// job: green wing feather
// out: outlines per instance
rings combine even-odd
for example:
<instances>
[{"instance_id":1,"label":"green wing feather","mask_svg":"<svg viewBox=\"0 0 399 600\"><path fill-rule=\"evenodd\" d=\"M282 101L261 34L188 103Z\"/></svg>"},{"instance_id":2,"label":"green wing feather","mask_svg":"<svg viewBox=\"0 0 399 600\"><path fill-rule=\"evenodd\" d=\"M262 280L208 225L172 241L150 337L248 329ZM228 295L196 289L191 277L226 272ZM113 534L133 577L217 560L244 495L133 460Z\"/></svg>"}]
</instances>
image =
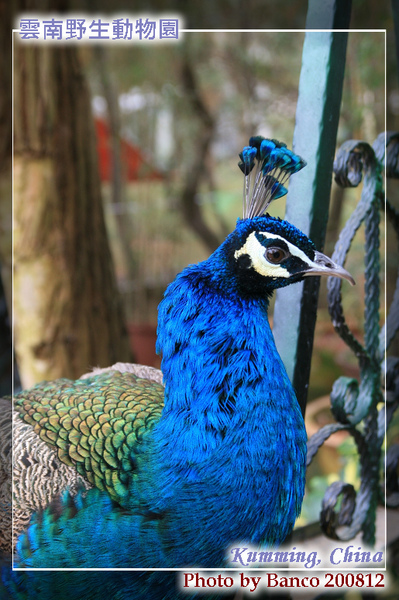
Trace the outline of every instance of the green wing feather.
<instances>
[{"instance_id":1,"label":"green wing feather","mask_svg":"<svg viewBox=\"0 0 399 600\"><path fill-rule=\"evenodd\" d=\"M28 390L22 392L14 398L14 406L23 420L31 425L42 440L56 448L59 459L68 465L75 467L79 474L101 490L107 490L111 497L122 504L129 492L129 483L135 475L135 462L132 458L145 438L160 418L163 407L164 388L161 384L141 378L129 372L109 371L76 381L61 379L52 382L44 382Z\"/></svg>"}]
</instances>

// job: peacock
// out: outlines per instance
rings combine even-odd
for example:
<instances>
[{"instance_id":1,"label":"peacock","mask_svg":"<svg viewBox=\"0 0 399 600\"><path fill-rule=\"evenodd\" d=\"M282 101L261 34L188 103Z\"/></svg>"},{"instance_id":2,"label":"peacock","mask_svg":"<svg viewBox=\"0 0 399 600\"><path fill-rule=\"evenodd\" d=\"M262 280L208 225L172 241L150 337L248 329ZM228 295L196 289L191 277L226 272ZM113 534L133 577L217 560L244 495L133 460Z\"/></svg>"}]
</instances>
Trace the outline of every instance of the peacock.
<instances>
[{"instance_id":1,"label":"peacock","mask_svg":"<svg viewBox=\"0 0 399 600\"><path fill-rule=\"evenodd\" d=\"M289 535L299 514L304 493L306 454L306 432L298 401L276 348L268 320L268 305L273 291L311 276L328 275L354 281L347 271L316 249L312 241L294 226L267 213L269 204L286 193L285 181L307 164L282 142L255 136L241 152L239 166L244 176L244 218L237 221L236 228L207 260L185 268L168 287L159 308L157 350L162 356L161 372L144 366L118 364L108 369L97 369L76 381L63 379L42 383L15 396L14 435L15 552L14 561L17 568L88 569L148 568L165 569L190 566L195 569L227 566L227 549L235 542L276 548ZM123 571L95 572L15 572L3 574L3 583L11 598L47 599L58 598L178 598L173 576L160 572L139 574Z\"/></svg>"}]
</instances>

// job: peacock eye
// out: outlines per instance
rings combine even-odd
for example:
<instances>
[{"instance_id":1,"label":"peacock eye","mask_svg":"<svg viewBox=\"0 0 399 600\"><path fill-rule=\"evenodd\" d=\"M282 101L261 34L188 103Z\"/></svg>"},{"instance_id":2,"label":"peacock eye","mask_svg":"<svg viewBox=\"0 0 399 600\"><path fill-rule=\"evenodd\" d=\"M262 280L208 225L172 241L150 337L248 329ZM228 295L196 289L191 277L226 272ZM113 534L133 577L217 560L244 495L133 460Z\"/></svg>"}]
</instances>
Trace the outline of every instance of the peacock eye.
<instances>
[{"instance_id":1,"label":"peacock eye","mask_svg":"<svg viewBox=\"0 0 399 600\"><path fill-rule=\"evenodd\" d=\"M267 248L265 252L265 256L268 261L269 262L273 264L278 264L280 263L289 256L289 252L279 247L275 246L271 246Z\"/></svg>"}]
</instances>

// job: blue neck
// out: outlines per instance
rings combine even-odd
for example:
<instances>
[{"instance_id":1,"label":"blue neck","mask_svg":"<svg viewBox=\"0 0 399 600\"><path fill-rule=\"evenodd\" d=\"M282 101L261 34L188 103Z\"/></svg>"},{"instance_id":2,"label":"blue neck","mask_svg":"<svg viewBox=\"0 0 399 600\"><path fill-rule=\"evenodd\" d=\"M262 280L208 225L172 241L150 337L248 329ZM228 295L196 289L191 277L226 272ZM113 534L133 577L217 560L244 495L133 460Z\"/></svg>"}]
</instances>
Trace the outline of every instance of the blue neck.
<instances>
[{"instance_id":1,"label":"blue neck","mask_svg":"<svg viewBox=\"0 0 399 600\"><path fill-rule=\"evenodd\" d=\"M179 446L185 451L183 456L196 463L222 444L226 437L239 436L242 444L243 423L247 442L255 436L261 439L267 428L268 416L271 411L293 410L298 419L298 404L284 367L277 352L267 317L268 299L256 300L243 299L230 288L225 293L220 284L221 278L213 255L212 260L190 267L181 273L168 289L159 311L158 350L163 351L162 367L165 385L165 406L158 432L163 436L171 435L177 452Z\"/></svg>"},{"instance_id":2,"label":"blue neck","mask_svg":"<svg viewBox=\"0 0 399 600\"><path fill-rule=\"evenodd\" d=\"M299 511L303 495L306 451L306 436L303 421L295 395L275 346L267 317L268 300L243 299L235 288L223 289L228 278L214 276L218 272L214 254L210 261L188 268L169 286L159 310L158 348L163 354L162 364L165 386L165 406L161 419L152 431L150 453L153 477L147 481L146 496L151 510L168 515L170 522L168 533L176 547L172 562L176 564L200 564L210 566L221 564L230 543L235 540L272 545L281 543L292 528ZM190 538L190 551L182 547L180 531L185 531Z\"/></svg>"}]
</instances>

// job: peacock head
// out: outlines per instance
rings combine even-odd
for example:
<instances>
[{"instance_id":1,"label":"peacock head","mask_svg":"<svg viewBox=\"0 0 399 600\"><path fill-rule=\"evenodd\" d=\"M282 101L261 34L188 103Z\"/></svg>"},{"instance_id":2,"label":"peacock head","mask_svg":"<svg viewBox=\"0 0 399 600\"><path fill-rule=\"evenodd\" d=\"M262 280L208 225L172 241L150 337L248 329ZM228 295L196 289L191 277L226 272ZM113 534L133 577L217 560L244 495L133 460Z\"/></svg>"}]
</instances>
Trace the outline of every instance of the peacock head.
<instances>
[{"instance_id":1,"label":"peacock head","mask_svg":"<svg viewBox=\"0 0 399 600\"><path fill-rule=\"evenodd\" d=\"M288 178L306 165L305 161L287 148L285 144L257 136L250 139L249 144L240 154L239 166L244 174L244 219L238 220L236 229L225 241L215 254L222 255L227 275L226 279L236 289L240 296L264 296L270 294L276 289L301 280L308 276L333 276L348 280L354 286L354 280L345 269L317 250L313 242L304 234L288 222L265 213L271 202L287 193L284 184Z\"/></svg>"}]
</instances>

